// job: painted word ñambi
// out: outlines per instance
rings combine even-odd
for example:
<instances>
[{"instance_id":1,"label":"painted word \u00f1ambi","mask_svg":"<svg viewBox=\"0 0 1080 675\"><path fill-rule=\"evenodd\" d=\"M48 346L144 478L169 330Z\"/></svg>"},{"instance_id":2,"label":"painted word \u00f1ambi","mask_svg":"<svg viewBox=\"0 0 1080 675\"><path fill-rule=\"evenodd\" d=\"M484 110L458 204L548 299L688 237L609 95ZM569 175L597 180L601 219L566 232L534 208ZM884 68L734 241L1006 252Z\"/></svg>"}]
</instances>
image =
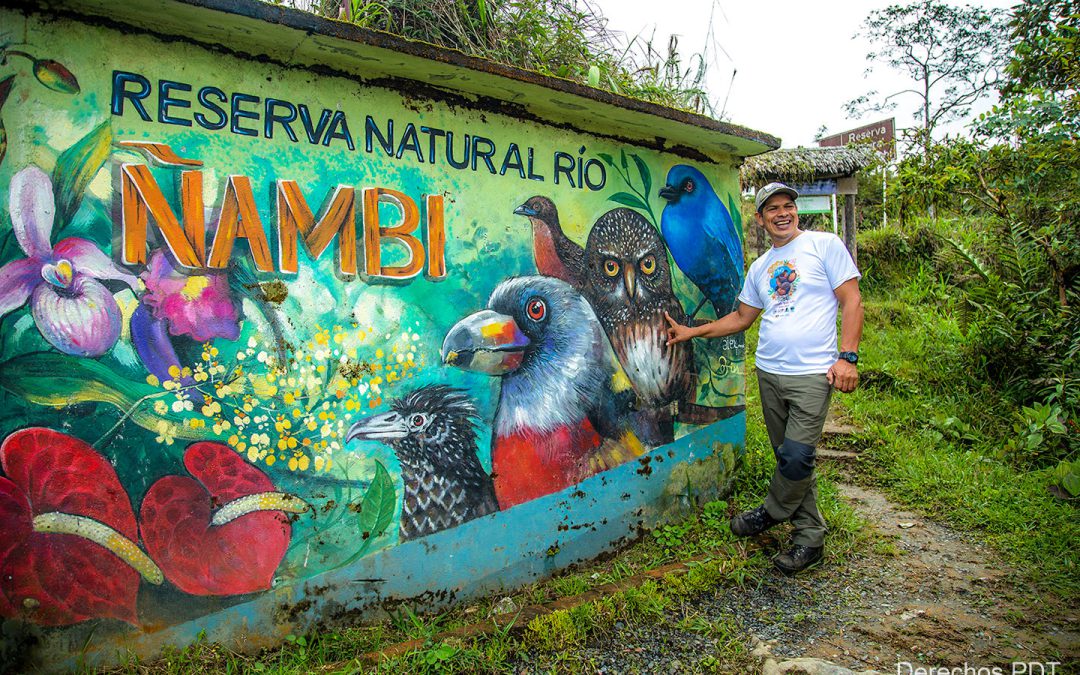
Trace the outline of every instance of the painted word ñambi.
<instances>
[{"instance_id":1,"label":"painted word \u00f1ambi","mask_svg":"<svg viewBox=\"0 0 1080 675\"><path fill-rule=\"evenodd\" d=\"M421 210L413 199L400 191L380 186L361 189L361 225L363 245L363 269L358 265L356 187L338 184L330 193L317 217L311 209L298 184L292 180L275 181L277 257L275 261L255 201L250 177L240 175L228 175L213 239L207 252L202 170L191 168L203 165L200 161L180 157L166 144L140 141L123 141L118 144L144 153L162 165L180 168L181 218L177 217L147 165L126 163L120 165L121 193L122 262L129 265L146 263L148 230L151 219L158 229L161 241L181 267L192 269L222 269L227 266L237 239L245 239L258 272L298 273L298 242L303 242L312 260L319 258L337 236L337 269L341 274L390 279L411 279L425 270L427 278L438 280L446 277L444 206L442 194L424 196L424 229L420 234ZM382 265L382 243L385 238L401 243L409 253L409 259L402 265ZM387 226L380 222L379 203L390 203L401 212L401 223Z\"/></svg>"}]
</instances>

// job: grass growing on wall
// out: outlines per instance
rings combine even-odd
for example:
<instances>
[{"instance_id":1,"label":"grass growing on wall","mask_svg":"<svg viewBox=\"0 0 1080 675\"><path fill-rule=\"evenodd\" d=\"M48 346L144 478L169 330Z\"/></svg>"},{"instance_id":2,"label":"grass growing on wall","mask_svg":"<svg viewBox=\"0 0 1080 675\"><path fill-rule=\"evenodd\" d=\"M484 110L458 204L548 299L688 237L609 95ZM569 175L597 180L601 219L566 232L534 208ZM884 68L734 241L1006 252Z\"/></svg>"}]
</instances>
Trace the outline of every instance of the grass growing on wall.
<instances>
[{"instance_id":1,"label":"grass growing on wall","mask_svg":"<svg viewBox=\"0 0 1080 675\"><path fill-rule=\"evenodd\" d=\"M678 109L709 115L714 113L705 84L708 63L703 53L683 54L675 35L665 44L654 44L654 38L640 35L627 39L611 28L598 7L584 0L431 0L420 4L411 0L387 0L360 2L353 0L284 0L284 4L363 27L461 51L473 56L569 80Z\"/></svg>"}]
</instances>

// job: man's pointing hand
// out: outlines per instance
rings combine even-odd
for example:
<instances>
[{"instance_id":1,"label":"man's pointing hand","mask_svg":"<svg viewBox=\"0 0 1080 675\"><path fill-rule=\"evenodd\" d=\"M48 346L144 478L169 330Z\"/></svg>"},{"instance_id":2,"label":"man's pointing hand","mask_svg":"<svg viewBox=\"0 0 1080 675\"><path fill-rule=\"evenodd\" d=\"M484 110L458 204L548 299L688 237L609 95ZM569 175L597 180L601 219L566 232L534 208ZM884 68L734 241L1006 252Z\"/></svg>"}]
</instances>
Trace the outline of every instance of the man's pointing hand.
<instances>
[{"instance_id":1,"label":"man's pointing hand","mask_svg":"<svg viewBox=\"0 0 1080 675\"><path fill-rule=\"evenodd\" d=\"M670 326L667 332L669 338L666 344L669 346L678 343L692 339L694 337L692 329L690 327L682 325L677 322L665 311L665 316Z\"/></svg>"}]
</instances>

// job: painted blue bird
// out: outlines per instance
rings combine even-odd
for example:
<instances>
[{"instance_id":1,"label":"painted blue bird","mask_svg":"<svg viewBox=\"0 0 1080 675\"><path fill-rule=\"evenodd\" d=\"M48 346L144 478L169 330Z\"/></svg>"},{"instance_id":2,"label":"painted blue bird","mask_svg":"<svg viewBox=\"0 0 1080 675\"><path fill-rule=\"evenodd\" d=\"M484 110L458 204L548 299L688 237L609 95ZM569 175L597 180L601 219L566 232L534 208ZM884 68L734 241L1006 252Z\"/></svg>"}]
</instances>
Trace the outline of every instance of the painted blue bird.
<instances>
[{"instance_id":1,"label":"painted blue bird","mask_svg":"<svg viewBox=\"0 0 1080 675\"><path fill-rule=\"evenodd\" d=\"M661 217L661 232L675 263L713 306L718 317L730 312L741 288L743 276L743 254L741 242L730 213L718 197L706 178L699 170L687 165L676 165L668 172L666 184L658 193L667 201ZM691 317L701 308L700 304Z\"/></svg>"}]
</instances>

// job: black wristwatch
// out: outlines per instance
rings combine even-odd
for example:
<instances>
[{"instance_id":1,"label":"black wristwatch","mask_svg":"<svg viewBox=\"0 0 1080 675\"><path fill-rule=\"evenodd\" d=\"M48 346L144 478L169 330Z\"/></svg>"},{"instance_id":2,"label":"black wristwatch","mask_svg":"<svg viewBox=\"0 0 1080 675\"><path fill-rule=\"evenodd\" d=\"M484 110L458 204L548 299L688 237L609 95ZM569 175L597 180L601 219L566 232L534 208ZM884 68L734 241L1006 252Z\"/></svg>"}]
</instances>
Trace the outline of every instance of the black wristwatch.
<instances>
[{"instance_id":1,"label":"black wristwatch","mask_svg":"<svg viewBox=\"0 0 1080 675\"><path fill-rule=\"evenodd\" d=\"M852 364L857 364L859 359L857 352L848 351L844 352L840 352L837 358L847 361Z\"/></svg>"}]
</instances>

